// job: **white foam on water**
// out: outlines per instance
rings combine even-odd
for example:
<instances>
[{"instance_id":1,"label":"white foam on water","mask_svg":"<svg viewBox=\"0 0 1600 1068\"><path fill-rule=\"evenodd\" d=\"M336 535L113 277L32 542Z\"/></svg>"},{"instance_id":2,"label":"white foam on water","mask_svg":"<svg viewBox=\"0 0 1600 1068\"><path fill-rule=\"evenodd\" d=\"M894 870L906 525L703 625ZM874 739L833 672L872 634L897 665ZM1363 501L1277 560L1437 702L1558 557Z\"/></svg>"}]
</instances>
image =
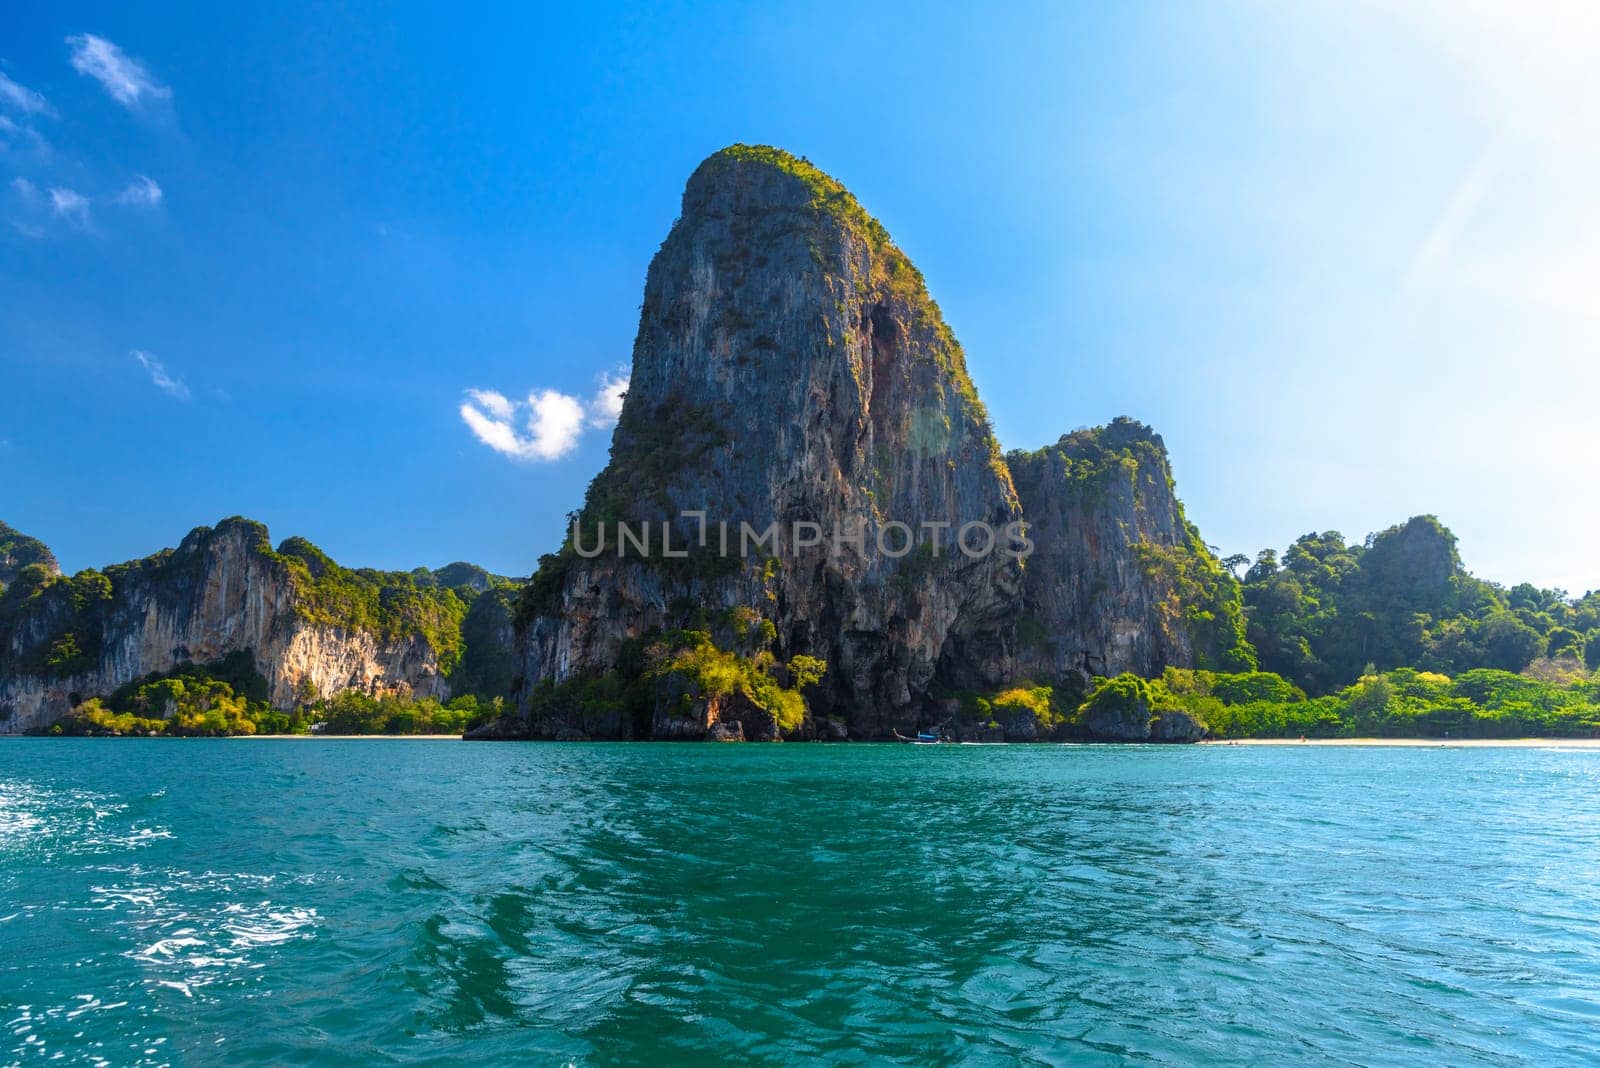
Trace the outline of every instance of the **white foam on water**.
<instances>
[{"instance_id":1,"label":"white foam on water","mask_svg":"<svg viewBox=\"0 0 1600 1068\"><path fill-rule=\"evenodd\" d=\"M191 998L202 995L207 986L236 982L241 973L267 968L272 954L291 942L313 939L322 920L315 909L275 900L267 894L278 877L253 873L148 869L135 866L126 869L127 880L93 887L94 903L122 915L112 923L129 930L136 944L122 955L141 966L149 988L172 990ZM306 881L298 878L281 880L287 886Z\"/></svg>"},{"instance_id":2,"label":"white foam on water","mask_svg":"<svg viewBox=\"0 0 1600 1068\"><path fill-rule=\"evenodd\" d=\"M23 779L0 779L0 858L15 856L46 863L65 856L120 852L140 848L174 836L168 828L128 817L129 805L111 795L82 789L58 789ZM148 796L154 801L164 795L164 789Z\"/></svg>"}]
</instances>

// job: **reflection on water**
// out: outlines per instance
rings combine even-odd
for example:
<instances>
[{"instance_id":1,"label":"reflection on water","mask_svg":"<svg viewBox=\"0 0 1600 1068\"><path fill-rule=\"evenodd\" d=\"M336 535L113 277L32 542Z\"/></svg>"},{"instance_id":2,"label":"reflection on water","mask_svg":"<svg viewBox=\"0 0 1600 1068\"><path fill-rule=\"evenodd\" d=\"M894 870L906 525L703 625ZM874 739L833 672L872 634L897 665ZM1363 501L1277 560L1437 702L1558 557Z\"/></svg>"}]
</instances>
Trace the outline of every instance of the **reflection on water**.
<instances>
[{"instance_id":1,"label":"reflection on water","mask_svg":"<svg viewBox=\"0 0 1600 1068\"><path fill-rule=\"evenodd\" d=\"M114 1064L350 1060L748 1061L1169 1063L1577 1063L1600 1019L1600 753L1588 751L1045 747L470 746L423 742L198 742L55 740L0 745L0 1002L11 1061L68 1057Z\"/></svg>"}]
</instances>

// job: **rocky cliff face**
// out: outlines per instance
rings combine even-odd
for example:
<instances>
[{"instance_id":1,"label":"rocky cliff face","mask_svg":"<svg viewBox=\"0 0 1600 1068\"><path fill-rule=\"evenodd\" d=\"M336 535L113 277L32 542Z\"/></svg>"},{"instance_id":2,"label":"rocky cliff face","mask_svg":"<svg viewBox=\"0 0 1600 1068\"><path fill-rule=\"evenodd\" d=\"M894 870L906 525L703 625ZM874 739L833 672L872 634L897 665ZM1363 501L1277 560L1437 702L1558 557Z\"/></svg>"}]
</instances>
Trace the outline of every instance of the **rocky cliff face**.
<instances>
[{"instance_id":1,"label":"rocky cliff face","mask_svg":"<svg viewBox=\"0 0 1600 1068\"><path fill-rule=\"evenodd\" d=\"M1151 678L1168 665L1240 670L1250 666L1237 658L1242 636L1238 588L1188 523L1176 496L1163 440L1146 426L1122 418L1105 427L1076 431L1035 452L1013 452L1007 457L1036 548L1027 563L1023 594L1018 609L1018 671L1038 679L1057 679L1074 672L1107 676L1130 672Z\"/></svg>"},{"instance_id":2,"label":"rocky cliff face","mask_svg":"<svg viewBox=\"0 0 1600 1068\"><path fill-rule=\"evenodd\" d=\"M1237 588L1181 514L1160 437L1131 421L1068 436L1052 448L1002 459L956 343L916 270L847 191L812 165L778 150L736 144L702 163L683 192L683 211L650 266L628 393L607 466L590 487L577 532L530 582L518 621L522 723L496 723L495 735L715 735L726 710L702 698L693 717L669 723L616 704L551 695L550 686L614 674L642 636L694 627L725 641L729 617L759 617L770 629L771 661L807 654L827 661L826 680L811 690L807 734L881 738L893 727L935 723L963 704L953 696L1027 678L1050 679L1197 664L1232 667L1242 639ZM1006 551L972 558L954 547L954 532L973 521L1001 530L1025 517L1036 551L1025 567ZM863 531L867 545L801 545L786 538L797 520L829 531ZM778 522L785 540L750 557L717 523L726 520L734 536ZM617 521L650 528L656 559L644 560L618 536ZM661 523L688 553L662 561ZM903 557L882 551L905 543L899 522L921 543Z\"/></svg>"},{"instance_id":3,"label":"rocky cliff face","mask_svg":"<svg viewBox=\"0 0 1600 1068\"><path fill-rule=\"evenodd\" d=\"M1021 518L1018 503L987 418L965 371L963 354L915 269L843 187L807 163L774 149L736 147L711 156L688 181L680 217L650 266L628 393L607 467L589 489L577 547L592 548L602 524L650 522L658 543L661 521L703 511L711 528L706 549L700 550L696 520L680 520L675 532L694 546L687 560L618 558L615 552L584 560L570 542L536 579L523 622L521 652L526 680L564 679L612 669L626 640L745 609L773 625L772 651L779 661L804 653L828 660L828 676L811 697L817 712L846 714L856 733L883 734L891 723L913 724L930 685L995 685L1009 670L1011 619L1022 576L1016 560L999 552L975 560L955 550L951 540L961 525L978 520L999 529ZM778 543L739 557L741 523L760 533L774 522L782 529ZM817 523L827 544L803 547L791 534L795 523ZM875 550L880 532L893 551L906 545L906 533L928 542L898 558ZM835 531L864 536L864 545L830 543ZM719 552L722 521L735 541L728 557Z\"/></svg>"},{"instance_id":4,"label":"rocky cliff face","mask_svg":"<svg viewBox=\"0 0 1600 1068\"><path fill-rule=\"evenodd\" d=\"M715 736L726 720L760 722L701 694L688 718L558 693L550 687L622 674L638 638L688 628L710 631L719 645L738 640L726 622L757 617L770 630L765 656L778 665L800 653L827 660L826 679L807 691L812 713L797 736L874 737L948 719L974 702L957 698L1027 678L1048 679L1220 660L1238 641L1238 591L1182 516L1159 437L1132 422L1070 435L1053 448L1011 457L1027 489L1020 497L964 367L964 356L913 266L843 187L802 160L772 148L735 146L710 157L689 180L679 218L650 266L628 393L608 466L590 486L576 539L542 561L519 614L521 720L496 724L494 736ZM783 542L750 558L720 538L719 520L753 528L815 521L825 532L863 530L866 545L835 550ZM1025 566L1005 550L971 558L952 543L962 525L978 522L999 531L1022 520L1037 549ZM614 535L617 520L638 527L677 519L682 559L641 559ZM882 551L904 544L901 522L921 544L904 557ZM705 513L711 536L703 539L682 512Z\"/></svg>"},{"instance_id":5,"label":"rocky cliff face","mask_svg":"<svg viewBox=\"0 0 1600 1068\"><path fill-rule=\"evenodd\" d=\"M271 703L280 709L352 688L374 693L407 690L419 696L448 697L450 688L442 669L461 663L460 624L466 607L427 573L391 576L346 572L299 538L273 551L263 525L237 518L191 532L177 548L134 562L53 580L14 582L0 599L0 731L18 732L49 724L85 698L105 695L136 679L185 665L213 663L236 651L248 651L269 687ZM492 618L487 625L488 643L497 632Z\"/></svg>"},{"instance_id":6,"label":"rocky cliff face","mask_svg":"<svg viewBox=\"0 0 1600 1068\"><path fill-rule=\"evenodd\" d=\"M1001 457L959 348L913 266L838 181L780 150L736 144L702 163L683 192L683 211L650 266L629 391L606 467L589 488L577 538L540 562L517 621L522 721L496 724L496 736L714 737L724 719L761 723L702 695L685 719L549 688L617 674L644 636L696 627L726 644L730 617L761 620L771 633L762 656L780 665L800 653L827 660L825 683L808 691L811 709L801 737L872 737L944 720L975 703L957 698L1024 678L1047 679L1213 662L1223 668L1240 639L1237 588L1181 515L1160 437L1124 420L1032 454ZM1023 519L1038 549L1024 567L1007 551L971 558L953 545L956 531L975 520L998 532ZM786 539L794 521L866 535L866 546L804 547ZM717 521L758 531L778 522L785 540L750 557L724 538ZM650 528L656 558L642 561L613 531L617 521ZM661 521L673 523L681 559L661 560ZM918 544L905 556L893 555L907 531ZM710 539L698 527L684 512L705 513ZM1012 464L1026 487L1019 501Z\"/></svg>"}]
</instances>

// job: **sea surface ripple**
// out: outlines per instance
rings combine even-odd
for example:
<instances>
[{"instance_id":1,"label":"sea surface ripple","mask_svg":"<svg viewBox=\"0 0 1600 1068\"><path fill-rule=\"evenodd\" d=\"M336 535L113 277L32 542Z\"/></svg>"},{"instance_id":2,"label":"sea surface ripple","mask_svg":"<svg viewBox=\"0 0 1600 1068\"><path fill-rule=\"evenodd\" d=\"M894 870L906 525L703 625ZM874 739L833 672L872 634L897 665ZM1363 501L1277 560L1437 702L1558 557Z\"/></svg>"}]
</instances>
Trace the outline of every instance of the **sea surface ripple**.
<instances>
[{"instance_id":1,"label":"sea surface ripple","mask_svg":"<svg viewBox=\"0 0 1600 1068\"><path fill-rule=\"evenodd\" d=\"M60 740L0 742L0 1064L637 1063L1052 1064L1571 1065L1600 1062L1600 751L1569 749L1236 747L466 744L413 740Z\"/></svg>"}]
</instances>

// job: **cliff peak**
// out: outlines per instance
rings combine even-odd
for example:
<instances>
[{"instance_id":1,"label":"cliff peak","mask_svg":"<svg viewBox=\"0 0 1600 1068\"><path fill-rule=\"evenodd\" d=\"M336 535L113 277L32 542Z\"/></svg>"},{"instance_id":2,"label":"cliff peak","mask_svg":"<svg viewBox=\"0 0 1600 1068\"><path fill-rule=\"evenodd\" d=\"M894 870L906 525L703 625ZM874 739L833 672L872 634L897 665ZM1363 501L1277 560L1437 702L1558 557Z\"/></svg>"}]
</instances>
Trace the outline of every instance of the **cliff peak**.
<instances>
[{"instance_id":1,"label":"cliff peak","mask_svg":"<svg viewBox=\"0 0 1600 1068\"><path fill-rule=\"evenodd\" d=\"M1012 450L1007 459L1014 463L1040 458L1050 452L1060 452L1080 457L1092 454L1120 453L1141 445L1149 446L1162 455L1166 452L1163 439L1152 427L1129 417L1119 416L1107 424L1093 427L1080 427L1061 435L1057 441L1038 450Z\"/></svg>"},{"instance_id":2,"label":"cliff peak","mask_svg":"<svg viewBox=\"0 0 1600 1068\"><path fill-rule=\"evenodd\" d=\"M930 303L922 275L892 241L885 227L869 213L844 184L805 158L773 146L738 143L713 153L698 166L686 184L679 225L705 217L717 219L732 215L748 218L774 213L796 212L835 224L840 236L859 238L877 260L882 276L894 280L898 289L905 290Z\"/></svg>"},{"instance_id":3,"label":"cliff peak","mask_svg":"<svg viewBox=\"0 0 1600 1068\"><path fill-rule=\"evenodd\" d=\"M42 541L26 535L0 520L0 587L9 586L24 567L37 564L44 566L50 574L57 575L61 572L58 563L52 552Z\"/></svg>"},{"instance_id":4,"label":"cliff peak","mask_svg":"<svg viewBox=\"0 0 1600 1068\"><path fill-rule=\"evenodd\" d=\"M685 201L702 194L714 192L742 182L749 183L771 182L763 189L768 192L788 188L803 192L809 201L859 206L855 199L840 182L803 157L774 146L736 143L711 154L695 169L686 186Z\"/></svg>"}]
</instances>

